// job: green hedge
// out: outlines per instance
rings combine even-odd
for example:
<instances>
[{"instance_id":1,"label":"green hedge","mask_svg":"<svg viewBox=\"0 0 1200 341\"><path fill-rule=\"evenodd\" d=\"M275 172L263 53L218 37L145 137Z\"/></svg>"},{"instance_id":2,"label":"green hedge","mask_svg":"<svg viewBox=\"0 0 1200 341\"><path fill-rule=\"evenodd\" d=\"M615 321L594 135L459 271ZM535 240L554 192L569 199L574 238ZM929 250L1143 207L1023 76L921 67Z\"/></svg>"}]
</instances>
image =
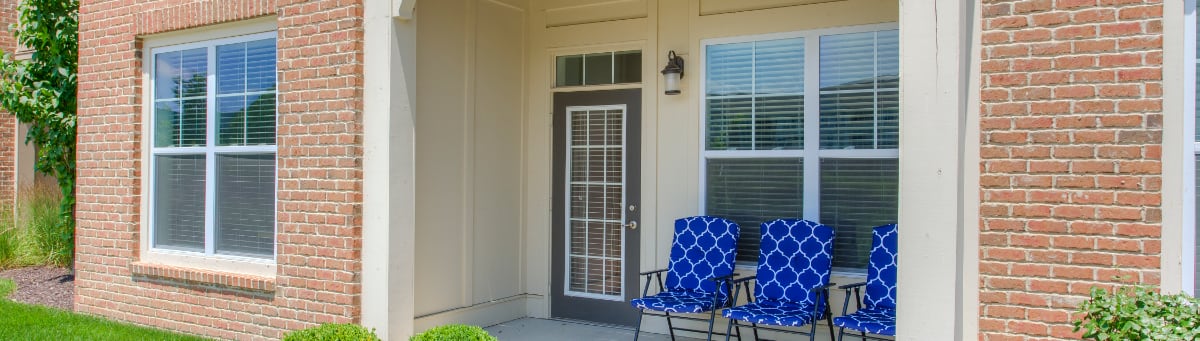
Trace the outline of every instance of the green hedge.
<instances>
[{"instance_id":1,"label":"green hedge","mask_svg":"<svg viewBox=\"0 0 1200 341\"><path fill-rule=\"evenodd\" d=\"M325 324L318 326L300 330L289 333L283 338L283 341L380 341L379 337L375 334L373 330L369 330L364 327L354 324Z\"/></svg>"},{"instance_id":2,"label":"green hedge","mask_svg":"<svg viewBox=\"0 0 1200 341\"><path fill-rule=\"evenodd\" d=\"M495 337L491 336L484 330L478 326L460 325L451 324L453 325L445 325L433 328L412 337L409 341L498 341Z\"/></svg>"},{"instance_id":3,"label":"green hedge","mask_svg":"<svg viewBox=\"0 0 1200 341\"><path fill-rule=\"evenodd\" d=\"M1092 288L1090 299L1079 306L1078 311L1084 316L1079 320L1073 321L1075 331L1083 331L1083 338L1098 340L1200 340L1200 300L1185 294L1163 295L1148 286L1119 287L1113 293L1097 288Z\"/></svg>"}]
</instances>

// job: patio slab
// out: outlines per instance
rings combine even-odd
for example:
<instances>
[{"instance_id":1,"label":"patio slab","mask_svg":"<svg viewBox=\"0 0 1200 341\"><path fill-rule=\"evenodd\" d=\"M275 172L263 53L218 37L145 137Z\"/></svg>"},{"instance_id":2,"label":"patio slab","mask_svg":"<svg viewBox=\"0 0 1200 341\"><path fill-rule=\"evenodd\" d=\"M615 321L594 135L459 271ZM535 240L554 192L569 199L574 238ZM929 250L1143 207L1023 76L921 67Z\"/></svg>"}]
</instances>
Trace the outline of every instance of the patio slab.
<instances>
[{"instance_id":1,"label":"patio slab","mask_svg":"<svg viewBox=\"0 0 1200 341\"><path fill-rule=\"evenodd\" d=\"M606 325L600 325L571 321L530 318L523 318L484 328L492 335L503 341L549 341L572 340L624 341L633 340L633 330L628 328ZM654 341L667 341L671 338L664 334L658 334L643 332L639 340ZM703 339L677 337L676 341L698 341Z\"/></svg>"},{"instance_id":2,"label":"patio slab","mask_svg":"<svg viewBox=\"0 0 1200 341\"><path fill-rule=\"evenodd\" d=\"M629 328L607 325L590 324L585 322L532 318L523 318L484 328L492 335L503 341L549 341L572 340L624 341L633 340L633 330ZM643 332L638 340L653 341L670 341L669 335ZM807 337L796 335L787 335L778 338L778 340L807 340ZM822 327L817 334L817 340L830 340ZM702 339L681 336L676 338L677 341L702 341ZM744 340L754 340L751 336L745 335ZM723 336L719 337L713 336L718 340L724 340ZM683 332L687 336L696 334ZM764 339L773 336L763 335ZM745 333L750 332L746 328Z\"/></svg>"}]
</instances>

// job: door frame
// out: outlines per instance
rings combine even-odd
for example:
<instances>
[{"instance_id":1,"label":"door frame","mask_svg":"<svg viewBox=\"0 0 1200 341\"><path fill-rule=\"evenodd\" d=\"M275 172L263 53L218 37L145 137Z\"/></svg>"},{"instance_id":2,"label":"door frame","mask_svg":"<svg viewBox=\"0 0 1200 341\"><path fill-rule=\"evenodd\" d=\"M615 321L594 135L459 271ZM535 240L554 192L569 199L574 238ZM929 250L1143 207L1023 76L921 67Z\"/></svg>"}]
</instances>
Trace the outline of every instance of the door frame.
<instances>
[{"instance_id":1,"label":"door frame","mask_svg":"<svg viewBox=\"0 0 1200 341\"><path fill-rule=\"evenodd\" d=\"M566 116L568 107L596 107L624 105L625 109L624 122L623 207L625 222L634 221L641 223L643 210L641 202L642 150L643 89L639 86L620 89L581 89L577 91L552 93L551 100L553 109L551 118L552 154L550 159L552 171L551 202L551 212L549 316L553 318L575 319L598 323L632 326L636 322L637 311L628 306L628 300L640 296L638 275L641 267L642 227L633 230L625 228L622 249L622 297L620 301L586 297L586 295L567 295L566 290L566 221L567 200L564 196L567 191L567 154L568 120ZM585 313L589 311L609 311L601 317ZM630 205L636 205L636 209L631 211L626 208ZM613 310L625 308L629 311Z\"/></svg>"}]
</instances>

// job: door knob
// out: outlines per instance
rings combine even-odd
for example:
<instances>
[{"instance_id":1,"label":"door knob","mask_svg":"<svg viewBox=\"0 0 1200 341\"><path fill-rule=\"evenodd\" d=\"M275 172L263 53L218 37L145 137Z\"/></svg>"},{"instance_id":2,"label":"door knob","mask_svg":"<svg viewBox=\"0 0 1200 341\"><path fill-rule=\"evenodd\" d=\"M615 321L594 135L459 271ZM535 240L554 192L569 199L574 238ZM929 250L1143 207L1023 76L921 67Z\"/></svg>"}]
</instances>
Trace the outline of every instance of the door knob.
<instances>
[{"instance_id":1,"label":"door knob","mask_svg":"<svg viewBox=\"0 0 1200 341\"><path fill-rule=\"evenodd\" d=\"M636 230L638 226L638 224L636 220L632 220L625 224L625 228L626 227L631 230Z\"/></svg>"}]
</instances>

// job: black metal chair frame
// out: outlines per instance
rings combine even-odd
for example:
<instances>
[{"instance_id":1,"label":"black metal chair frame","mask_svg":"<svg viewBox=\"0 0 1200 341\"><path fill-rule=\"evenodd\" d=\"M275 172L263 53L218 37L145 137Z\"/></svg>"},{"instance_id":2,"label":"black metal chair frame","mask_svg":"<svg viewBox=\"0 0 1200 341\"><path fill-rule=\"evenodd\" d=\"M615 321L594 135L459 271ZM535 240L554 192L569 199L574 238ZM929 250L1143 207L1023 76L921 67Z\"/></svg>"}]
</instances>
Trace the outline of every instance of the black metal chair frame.
<instances>
[{"instance_id":1,"label":"black metal chair frame","mask_svg":"<svg viewBox=\"0 0 1200 341\"><path fill-rule=\"evenodd\" d=\"M727 308L732 306L734 299L729 299L727 303L721 306L718 301L718 296L713 294L713 308L709 312L709 318L707 319L676 314L672 315L668 312L657 313L657 312L648 312L644 309L639 309L639 317L634 333L634 341L638 340L640 333L640 329L643 317L646 315L655 316L662 316L666 318L669 333L672 341L676 339L675 330L706 334L708 340L712 341L712 335L717 311L723 308ZM662 273L670 269L660 269L651 271L643 272L639 275L646 277L646 283L641 296L647 298L652 279L656 280L659 292L665 291L665 287L662 279ZM709 326L708 331L674 326L671 321L672 318L692 321L707 322ZM719 290L723 282L729 283L728 289L733 287L730 281L738 275L736 272L725 276L707 279L716 282ZM740 329L736 337L741 341ZM727 298L732 298L729 293L727 289ZM729 339L728 332L725 340Z\"/></svg>"},{"instance_id":2,"label":"black metal chair frame","mask_svg":"<svg viewBox=\"0 0 1200 341\"><path fill-rule=\"evenodd\" d=\"M813 289L819 292L816 304L814 304L814 320L808 322L809 331L803 331L783 329L776 327L766 327L760 326L756 323L751 322L749 327L753 329L754 340L759 340L758 330L763 330L786 333L804 335L808 335L810 340L815 340L817 327L817 322L819 322L817 311L822 301L826 302L824 315L830 334L831 341L833 340L833 335L832 312L829 306L829 294L828 289L836 285L832 282L823 286ZM733 286L742 285L736 288L731 305L736 302L743 288L747 293L747 302L753 302L754 298L749 285L750 281L756 280L756 276L750 276L733 280ZM736 333L740 336L740 328L744 326L736 319L729 319L726 334L726 341L728 341L730 333L734 333L733 328L737 329Z\"/></svg>"},{"instance_id":3,"label":"black metal chair frame","mask_svg":"<svg viewBox=\"0 0 1200 341\"><path fill-rule=\"evenodd\" d=\"M849 302L852 291L855 298L856 309L862 309L862 301L861 292L862 288L866 286L867 282L860 282L837 287L846 291L842 312L842 316L847 315ZM856 337L863 340L894 341L894 338L886 338L882 336L869 335L864 331L859 331L857 335L851 335L851 337ZM845 335L845 327L839 327L837 341L842 341Z\"/></svg>"}]
</instances>

